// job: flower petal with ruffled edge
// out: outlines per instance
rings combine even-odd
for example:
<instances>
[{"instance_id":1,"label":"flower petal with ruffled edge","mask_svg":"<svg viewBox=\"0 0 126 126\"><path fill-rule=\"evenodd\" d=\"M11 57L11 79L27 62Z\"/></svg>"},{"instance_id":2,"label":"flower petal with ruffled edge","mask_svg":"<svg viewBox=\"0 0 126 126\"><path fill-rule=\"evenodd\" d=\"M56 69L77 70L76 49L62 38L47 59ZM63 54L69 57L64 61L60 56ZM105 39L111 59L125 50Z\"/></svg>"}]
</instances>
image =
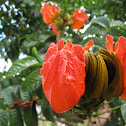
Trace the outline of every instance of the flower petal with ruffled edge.
<instances>
[{"instance_id":1,"label":"flower petal with ruffled edge","mask_svg":"<svg viewBox=\"0 0 126 126\"><path fill-rule=\"evenodd\" d=\"M59 9L58 10L55 6L55 4L50 6L48 3L45 3L43 9L40 9L40 12L43 16L43 21L47 24L49 24L53 22L53 15L57 13Z\"/></svg>"},{"instance_id":2,"label":"flower petal with ruffled edge","mask_svg":"<svg viewBox=\"0 0 126 126\"><path fill-rule=\"evenodd\" d=\"M68 110L74 107L78 102L81 96L84 94L85 90L85 68L84 49L79 45L73 45L71 41L67 42L66 40L66 45L64 45L63 39L56 44L52 43L49 47L49 48L46 54L45 55L45 61L44 61L42 69L41 68L40 72L42 75L42 84L44 93L50 104L52 108L55 112L60 113Z\"/></svg>"},{"instance_id":3,"label":"flower petal with ruffled edge","mask_svg":"<svg viewBox=\"0 0 126 126\"><path fill-rule=\"evenodd\" d=\"M107 42L106 47L108 50L109 51L111 52L112 51L116 53L119 47L118 42L114 43L116 44L114 46L113 37L111 35L107 34L106 37Z\"/></svg>"},{"instance_id":4,"label":"flower petal with ruffled edge","mask_svg":"<svg viewBox=\"0 0 126 126\"><path fill-rule=\"evenodd\" d=\"M51 23L50 26L52 29L54 34L57 35L58 32L56 28L56 24L55 23Z\"/></svg>"},{"instance_id":5,"label":"flower petal with ruffled edge","mask_svg":"<svg viewBox=\"0 0 126 126\"><path fill-rule=\"evenodd\" d=\"M88 49L90 48L94 45L94 41L93 40L89 40L91 41L88 41L85 45L83 49L86 51L86 50L90 50Z\"/></svg>"},{"instance_id":6,"label":"flower petal with ruffled edge","mask_svg":"<svg viewBox=\"0 0 126 126\"><path fill-rule=\"evenodd\" d=\"M73 13L72 18L73 16L73 22L72 26L74 29L78 29L79 30L86 22L88 20L88 16L86 16L85 12L83 9L80 13L78 9L76 9Z\"/></svg>"},{"instance_id":7,"label":"flower petal with ruffled edge","mask_svg":"<svg viewBox=\"0 0 126 126\"><path fill-rule=\"evenodd\" d=\"M119 48L116 54L117 56L120 60L123 68L123 72L124 84L124 90L120 97L124 100L126 101L126 38L125 38L121 36L118 41L119 47Z\"/></svg>"}]
</instances>

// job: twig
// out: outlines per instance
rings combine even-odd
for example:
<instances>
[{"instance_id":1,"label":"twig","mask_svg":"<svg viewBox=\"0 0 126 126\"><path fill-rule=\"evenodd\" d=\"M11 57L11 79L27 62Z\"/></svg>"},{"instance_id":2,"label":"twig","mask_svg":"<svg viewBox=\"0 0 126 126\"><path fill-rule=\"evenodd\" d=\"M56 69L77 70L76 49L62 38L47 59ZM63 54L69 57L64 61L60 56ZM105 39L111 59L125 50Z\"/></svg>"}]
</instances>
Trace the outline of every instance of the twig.
<instances>
[{"instance_id":1,"label":"twig","mask_svg":"<svg viewBox=\"0 0 126 126\"><path fill-rule=\"evenodd\" d=\"M61 120L57 118L56 117L56 121L58 121L67 125L68 126L75 126L65 121Z\"/></svg>"},{"instance_id":2,"label":"twig","mask_svg":"<svg viewBox=\"0 0 126 126\"><path fill-rule=\"evenodd\" d=\"M83 123L83 119L81 119L76 117L72 117L67 115L63 113L58 114L63 118L65 118L67 120L71 121L75 123Z\"/></svg>"},{"instance_id":3,"label":"twig","mask_svg":"<svg viewBox=\"0 0 126 126\"><path fill-rule=\"evenodd\" d=\"M99 121L99 125L102 126L101 122L99 117L97 117L98 121Z\"/></svg>"},{"instance_id":4,"label":"twig","mask_svg":"<svg viewBox=\"0 0 126 126\"><path fill-rule=\"evenodd\" d=\"M112 111L117 109L121 107L121 105L117 106L113 108L111 108L111 109L104 112L103 112L96 114L92 115L93 117L97 117L98 116Z\"/></svg>"},{"instance_id":5,"label":"twig","mask_svg":"<svg viewBox=\"0 0 126 126\"><path fill-rule=\"evenodd\" d=\"M61 120L57 118L55 118L55 120L64 124L68 126L75 126L65 121ZM40 118L38 118L39 120L44 121L48 121L48 120Z\"/></svg>"},{"instance_id":6,"label":"twig","mask_svg":"<svg viewBox=\"0 0 126 126\"><path fill-rule=\"evenodd\" d=\"M56 37L56 43L58 43L60 39L60 37L61 31L59 30Z\"/></svg>"}]
</instances>

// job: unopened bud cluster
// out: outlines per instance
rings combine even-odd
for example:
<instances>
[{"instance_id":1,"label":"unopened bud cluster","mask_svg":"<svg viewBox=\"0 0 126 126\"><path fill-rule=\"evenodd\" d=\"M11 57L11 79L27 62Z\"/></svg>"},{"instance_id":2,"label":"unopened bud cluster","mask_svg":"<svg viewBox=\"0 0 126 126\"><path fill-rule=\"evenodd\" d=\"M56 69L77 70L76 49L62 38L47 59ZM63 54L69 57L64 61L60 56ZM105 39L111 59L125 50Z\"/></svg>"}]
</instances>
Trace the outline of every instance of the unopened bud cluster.
<instances>
[{"instance_id":1,"label":"unopened bud cluster","mask_svg":"<svg viewBox=\"0 0 126 126\"><path fill-rule=\"evenodd\" d=\"M88 18L85 13L85 11L78 12L80 11L77 8L73 13L73 15L71 15L68 13L64 13L64 10L60 9L57 9L55 6L55 4L50 6L48 3L45 3L44 8L40 10L40 12L43 16L43 20L46 24L50 24L51 27L54 33L57 35L58 31L64 32L64 28L67 26L71 26L75 29L78 29L79 30L84 24L88 19Z\"/></svg>"},{"instance_id":2,"label":"unopened bud cluster","mask_svg":"<svg viewBox=\"0 0 126 126\"><path fill-rule=\"evenodd\" d=\"M73 108L73 111L75 114L77 116L84 119L89 118L87 117L92 115L91 114L99 108L101 103L105 100L107 100L114 97L119 97L122 93L124 89L123 71L121 63L119 59L114 52L110 52L105 49L99 49L100 53L96 53L94 54L90 52L85 52L86 70L86 77L85 81L86 89L84 94L81 98L77 105ZM80 109L81 111L81 112L79 111Z\"/></svg>"}]
</instances>

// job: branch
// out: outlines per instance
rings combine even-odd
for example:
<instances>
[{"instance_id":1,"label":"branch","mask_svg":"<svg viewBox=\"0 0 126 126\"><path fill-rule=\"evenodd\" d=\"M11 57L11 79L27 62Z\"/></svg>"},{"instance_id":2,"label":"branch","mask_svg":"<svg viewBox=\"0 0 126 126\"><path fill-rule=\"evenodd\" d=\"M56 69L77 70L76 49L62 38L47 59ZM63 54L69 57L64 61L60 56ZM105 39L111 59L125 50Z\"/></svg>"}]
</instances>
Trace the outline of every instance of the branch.
<instances>
[{"instance_id":1,"label":"branch","mask_svg":"<svg viewBox=\"0 0 126 126\"><path fill-rule=\"evenodd\" d=\"M73 125L68 123L68 122L61 120L57 118L55 118L55 120L62 123L67 125L68 126L75 126ZM48 120L40 118L38 118L39 120L44 121L48 121Z\"/></svg>"},{"instance_id":2,"label":"branch","mask_svg":"<svg viewBox=\"0 0 126 126\"><path fill-rule=\"evenodd\" d=\"M76 117L72 117L67 115L63 113L58 114L63 118L65 118L67 120L77 123L84 123L82 119Z\"/></svg>"}]
</instances>

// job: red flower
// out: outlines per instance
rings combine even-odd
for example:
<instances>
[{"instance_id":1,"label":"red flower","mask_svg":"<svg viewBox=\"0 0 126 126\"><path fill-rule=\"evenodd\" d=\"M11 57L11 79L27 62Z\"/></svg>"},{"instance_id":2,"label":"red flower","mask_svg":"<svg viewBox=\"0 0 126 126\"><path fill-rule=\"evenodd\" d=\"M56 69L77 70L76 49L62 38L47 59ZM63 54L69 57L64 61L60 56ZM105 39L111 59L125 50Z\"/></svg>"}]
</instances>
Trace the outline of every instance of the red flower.
<instances>
[{"instance_id":1,"label":"red flower","mask_svg":"<svg viewBox=\"0 0 126 126\"><path fill-rule=\"evenodd\" d=\"M78 29L79 30L84 24L88 19L88 17L86 15L84 10L82 10L79 14L79 10L77 8L73 13L72 18L73 16L73 22L72 26L74 29Z\"/></svg>"},{"instance_id":2,"label":"red flower","mask_svg":"<svg viewBox=\"0 0 126 126\"><path fill-rule=\"evenodd\" d=\"M60 113L68 110L74 107L78 102L81 96L84 94L85 90L85 65L84 50L81 45L73 45L71 41L69 39L69 42L66 41L66 45L64 45L64 41L62 38L57 44L53 43L51 43L47 52L45 55L45 58L42 69L41 68L40 72L42 75L42 84L44 93L50 104L52 108L55 112Z\"/></svg>"},{"instance_id":3,"label":"red flower","mask_svg":"<svg viewBox=\"0 0 126 126\"><path fill-rule=\"evenodd\" d=\"M43 16L43 21L47 24L49 24L53 22L53 15L56 14L57 14L57 13L59 9L58 10L55 6L55 4L50 6L48 3L45 3L43 10L41 9L40 8L40 12Z\"/></svg>"},{"instance_id":4,"label":"red flower","mask_svg":"<svg viewBox=\"0 0 126 126\"><path fill-rule=\"evenodd\" d=\"M108 51L112 51L116 52L117 57L119 58L122 65L123 71L124 84L124 88L123 92L120 97L124 100L126 100L126 38L125 38L121 36L118 41L118 43L117 41L114 47L113 46L114 42L113 44L113 39L111 35L107 35L107 41L108 41L106 46L108 50Z\"/></svg>"},{"instance_id":5,"label":"red flower","mask_svg":"<svg viewBox=\"0 0 126 126\"><path fill-rule=\"evenodd\" d=\"M57 35L58 32L56 28L56 24L55 23L51 23L50 26L52 29L55 35Z\"/></svg>"}]
</instances>

